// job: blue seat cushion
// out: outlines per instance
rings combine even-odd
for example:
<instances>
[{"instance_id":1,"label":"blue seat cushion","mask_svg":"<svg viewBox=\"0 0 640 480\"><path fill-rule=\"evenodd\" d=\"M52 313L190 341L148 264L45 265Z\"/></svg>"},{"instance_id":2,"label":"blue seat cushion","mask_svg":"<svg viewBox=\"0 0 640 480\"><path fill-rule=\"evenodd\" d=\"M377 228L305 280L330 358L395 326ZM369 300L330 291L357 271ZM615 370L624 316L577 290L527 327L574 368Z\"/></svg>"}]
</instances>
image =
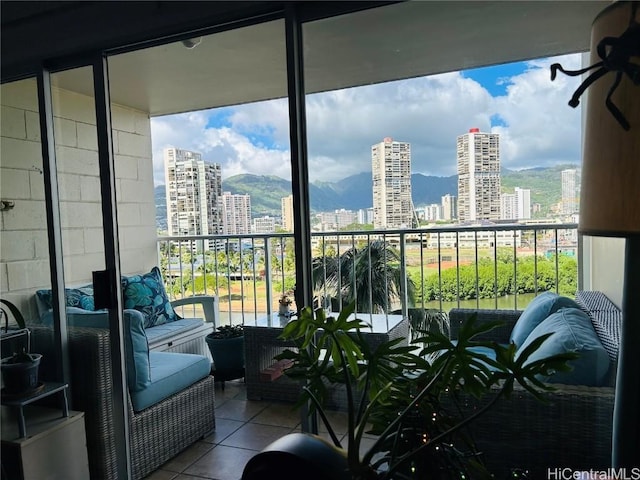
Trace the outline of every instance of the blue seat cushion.
<instances>
[{"instance_id":1,"label":"blue seat cushion","mask_svg":"<svg viewBox=\"0 0 640 480\"><path fill-rule=\"evenodd\" d=\"M175 335L195 329L203 325L204 324L204 320L197 318L191 318L187 319L182 319L171 322L158 325L146 329L147 340L152 344L170 338L175 337Z\"/></svg>"},{"instance_id":2,"label":"blue seat cushion","mask_svg":"<svg viewBox=\"0 0 640 480\"><path fill-rule=\"evenodd\" d=\"M537 326L516 352L516 358L529 344L540 336L549 333L553 333L528 359L525 364L553 355L569 352L579 352L579 357L569 363L573 370L565 372L556 372L549 377L540 378L541 381L576 385L599 386L605 385L610 362L609 357L597 336L588 315L578 308L564 308L551 315Z\"/></svg>"},{"instance_id":3,"label":"blue seat cushion","mask_svg":"<svg viewBox=\"0 0 640 480\"><path fill-rule=\"evenodd\" d=\"M142 275L124 276L122 278L123 297L124 307L127 309L134 309L142 312L145 316L145 327L150 327L168 322L176 321L178 318L172 307L165 290L160 270L155 266L150 272Z\"/></svg>"},{"instance_id":4,"label":"blue seat cushion","mask_svg":"<svg viewBox=\"0 0 640 480\"><path fill-rule=\"evenodd\" d=\"M184 389L210 374L211 364L207 357L201 355L151 351L149 355L151 370L151 380L149 385L142 390L131 393L133 408L136 412L143 410Z\"/></svg>"},{"instance_id":5,"label":"blue seat cushion","mask_svg":"<svg viewBox=\"0 0 640 480\"><path fill-rule=\"evenodd\" d=\"M510 337L510 342L519 347L523 344L533 330L544 320L550 315L562 308L579 308L578 304L570 298L564 297L552 292L544 292L533 299L521 314L513 328Z\"/></svg>"}]
</instances>

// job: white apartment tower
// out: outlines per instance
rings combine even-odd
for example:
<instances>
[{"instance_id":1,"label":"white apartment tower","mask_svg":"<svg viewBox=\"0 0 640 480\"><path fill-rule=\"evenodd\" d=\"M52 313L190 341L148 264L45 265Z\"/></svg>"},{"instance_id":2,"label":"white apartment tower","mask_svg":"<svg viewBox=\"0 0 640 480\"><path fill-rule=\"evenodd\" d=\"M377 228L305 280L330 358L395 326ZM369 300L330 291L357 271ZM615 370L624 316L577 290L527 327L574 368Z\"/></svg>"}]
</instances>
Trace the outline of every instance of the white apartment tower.
<instances>
[{"instance_id":1,"label":"white apartment tower","mask_svg":"<svg viewBox=\"0 0 640 480\"><path fill-rule=\"evenodd\" d=\"M515 187L515 192L511 194L509 193L505 193L501 194L501 219L514 220L531 219L531 209L530 190L517 187Z\"/></svg>"},{"instance_id":2,"label":"white apartment tower","mask_svg":"<svg viewBox=\"0 0 640 480\"><path fill-rule=\"evenodd\" d=\"M289 232L294 232L294 223L293 200L293 195L290 195L281 199L281 204L282 226L283 230Z\"/></svg>"},{"instance_id":3,"label":"white apartment tower","mask_svg":"<svg viewBox=\"0 0 640 480\"><path fill-rule=\"evenodd\" d=\"M220 202L222 186L220 165L204 162L200 153L170 147L164 150L167 214L168 231L170 236L203 235L212 235L222 233L221 202Z\"/></svg>"},{"instance_id":4,"label":"white apartment tower","mask_svg":"<svg viewBox=\"0 0 640 480\"><path fill-rule=\"evenodd\" d=\"M223 233L229 235L251 234L251 202L249 194L239 195L241 194L232 194L229 192L223 192L222 198L223 212Z\"/></svg>"},{"instance_id":5,"label":"white apartment tower","mask_svg":"<svg viewBox=\"0 0 640 480\"><path fill-rule=\"evenodd\" d=\"M414 217L411 192L411 149L409 143L395 141L387 136L381 143L376 144L371 147L372 158L373 192L374 228L411 228Z\"/></svg>"},{"instance_id":6,"label":"white apartment tower","mask_svg":"<svg viewBox=\"0 0 640 480\"><path fill-rule=\"evenodd\" d=\"M457 197L452 195L448 194L441 197L442 208L443 214L443 220L451 220L457 218Z\"/></svg>"},{"instance_id":7,"label":"white apartment tower","mask_svg":"<svg viewBox=\"0 0 640 480\"><path fill-rule=\"evenodd\" d=\"M357 222L360 224L372 224L374 216L373 218L374 213L373 208L369 208L365 209L359 209L357 213Z\"/></svg>"},{"instance_id":8,"label":"white apartment tower","mask_svg":"<svg viewBox=\"0 0 640 480\"><path fill-rule=\"evenodd\" d=\"M561 178L562 186L561 190L562 202L562 213L568 215L578 213L579 209L580 183L580 173L579 169L566 169L561 172Z\"/></svg>"},{"instance_id":9,"label":"white apartment tower","mask_svg":"<svg viewBox=\"0 0 640 480\"><path fill-rule=\"evenodd\" d=\"M458 204L458 217L460 222L484 220L500 220L500 193L501 188L499 134L483 133L477 128L471 128L468 133L457 137Z\"/></svg>"}]
</instances>

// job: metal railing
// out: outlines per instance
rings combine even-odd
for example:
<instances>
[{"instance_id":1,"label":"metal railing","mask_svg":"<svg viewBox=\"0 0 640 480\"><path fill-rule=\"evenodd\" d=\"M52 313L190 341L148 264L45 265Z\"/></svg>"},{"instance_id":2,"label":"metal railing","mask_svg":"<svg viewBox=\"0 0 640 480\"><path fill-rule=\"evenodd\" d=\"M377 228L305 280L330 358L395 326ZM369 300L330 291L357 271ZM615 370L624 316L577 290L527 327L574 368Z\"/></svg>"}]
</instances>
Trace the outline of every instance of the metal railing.
<instances>
[{"instance_id":1,"label":"metal railing","mask_svg":"<svg viewBox=\"0 0 640 480\"><path fill-rule=\"evenodd\" d=\"M377 311L406 313L409 307L435 308L446 311L453 307L522 309L539 291L550 290L570 295L577 289L578 265L582 255L576 224L565 224L461 226L446 226L426 229L362 231L314 232L312 238L318 305L329 308L333 297L333 309L339 309L344 299L356 298L356 311L373 311L374 291L385 299ZM252 323L276 311L280 295L292 293L295 283L294 237L292 233L271 234L158 237L158 258L170 298L206 294L219 296L221 323ZM382 292L378 289L381 265L385 279ZM358 301L366 309L358 310Z\"/></svg>"}]
</instances>

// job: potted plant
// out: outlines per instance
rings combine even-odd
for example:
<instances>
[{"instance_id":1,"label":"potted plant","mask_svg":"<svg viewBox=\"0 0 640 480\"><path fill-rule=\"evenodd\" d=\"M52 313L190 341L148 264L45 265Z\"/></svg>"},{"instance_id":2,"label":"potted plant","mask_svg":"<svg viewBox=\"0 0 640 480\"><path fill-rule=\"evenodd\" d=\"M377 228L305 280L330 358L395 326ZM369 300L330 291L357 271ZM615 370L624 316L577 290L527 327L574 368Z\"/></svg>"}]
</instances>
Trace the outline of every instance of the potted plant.
<instances>
[{"instance_id":1,"label":"potted plant","mask_svg":"<svg viewBox=\"0 0 640 480\"><path fill-rule=\"evenodd\" d=\"M3 387L3 395L19 396L31 393L39 388L38 373L42 355L35 353L28 353L24 347L21 347L19 351L14 351L11 356L2 359L0 366L4 388ZM27 327L24 317L16 305L9 301L4 299L0 299L0 303L7 308L0 308L0 320L3 316L5 325L3 335L10 335L13 333L9 329L9 311L19 329L23 330ZM3 350L6 351L6 346L3 346ZM4 342L6 345L10 342Z\"/></svg>"},{"instance_id":2,"label":"potted plant","mask_svg":"<svg viewBox=\"0 0 640 480\"><path fill-rule=\"evenodd\" d=\"M456 343L438 331L423 331L423 336L416 339L414 345L401 345L405 339L396 339L371 349L359 331L368 325L363 321L349 318L355 308L352 302L336 318L326 317L323 310L303 309L299 316L284 328L282 337L298 344L298 350L288 350L275 358L293 360L293 365L285 374L305 382L298 405L309 404L311 412L317 412L328 431L334 445L329 445L317 436L293 434L275 442L247 463L242 478L248 480L280 475L285 468L290 472L291 478L304 476L316 479L331 479L336 471L342 471L344 479L379 480L414 478L444 479L488 477L481 460L465 433L466 427L503 397L509 396L516 382L537 397L550 388L536 377L556 370L568 370L567 361L576 357L573 353L562 354L525 364L526 360L549 335L538 338L516 358L514 346L502 346L492 342L474 340L477 336L496 327L498 323L477 325L474 317L462 326ZM323 408L328 386L338 384L346 389L347 429L346 446L342 445ZM455 400L466 394L479 398L489 396L489 400L466 413ZM495 351L495 361L474 347L485 347ZM375 435L372 446L365 448L363 441L367 432ZM341 452L337 457L332 449Z\"/></svg>"},{"instance_id":3,"label":"potted plant","mask_svg":"<svg viewBox=\"0 0 640 480\"><path fill-rule=\"evenodd\" d=\"M224 389L224 381L240 378L244 377L244 338L243 325L238 324L236 325L225 325L217 327L216 331L206 336L205 339L211 353L213 360L212 373L217 381L221 381Z\"/></svg>"},{"instance_id":4,"label":"potted plant","mask_svg":"<svg viewBox=\"0 0 640 480\"><path fill-rule=\"evenodd\" d=\"M290 314L290 306L292 305L293 301L292 297L288 294L283 294L279 299L279 307L278 314L282 316L286 316Z\"/></svg>"},{"instance_id":5,"label":"potted plant","mask_svg":"<svg viewBox=\"0 0 640 480\"><path fill-rule=\"evenodd\" d=\"M357 302L358 312L382 313L388 311L400 302L402 295L402 278L401 259L399 250L386 240L375 240L361 248L350 248L338 256L315 257L312 262L312 277L315 290L331 297L330 304L332 312L340 312L340 305L344 306L353 301ZM416 286L409 276L406 283L406 295L410 304L414 302Z\"/></svg>"}]
</instances>

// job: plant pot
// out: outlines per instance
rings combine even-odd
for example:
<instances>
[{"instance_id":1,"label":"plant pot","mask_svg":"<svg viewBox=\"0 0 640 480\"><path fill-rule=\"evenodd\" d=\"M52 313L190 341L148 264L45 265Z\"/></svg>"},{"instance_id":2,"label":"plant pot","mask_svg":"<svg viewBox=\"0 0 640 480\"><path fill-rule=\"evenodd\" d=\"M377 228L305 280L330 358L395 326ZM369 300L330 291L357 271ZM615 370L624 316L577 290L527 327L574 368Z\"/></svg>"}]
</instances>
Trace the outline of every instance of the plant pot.
<instances>
[{"instance_id":1,"label":"plant pot","mask_svg":"<svg viewBox=\"0 0 640 480\"><path fill-rule=\"evenodd\" d=\"M265 478L277 478L281 480L297 480L301 478L308 480L350 480L351 476L348 469L346 451L335 446L321 437L315 435L299 433L293 433L284 436L269 445L249 460L244 469L241 480L261 480Z\"/></svg>"},{"instance_id":2,"label":"plant pot","mask_svg":"<svg viewBox=\"0 0 640 480\"><path fill-rule=\"evenodd\" d=\"M31 354L34 362L28 362L10 363L11 357L2 361L1 366L2 377L4 386L3 393L13 395L24 393L28 393L36 389L39 386L38 375L39 366L42 354Z\"/></svg>"},{"instance_id":3,"label":"plant pot","mask_svg":"<svg viewBox=\"0 0 640 480\"><path fill-rule=\"evenodd\" d=\"M287 305L279 305L279 308L278 313L280 316L284 316L288 315L290 311L290 307Z\"/></svg>"},{"instance_id":4,"label":"plant pot","mask_svg":"<svg viewBox=\"0 0 640 480\"><path fill-rule=\"evenodd\" d=\"M213 374L216 380L222 381L235 379L244 377L244 336L229 338L214 338L211 333L205 339L211 353L213 360Z\"/></svg>"}]
</instances>

